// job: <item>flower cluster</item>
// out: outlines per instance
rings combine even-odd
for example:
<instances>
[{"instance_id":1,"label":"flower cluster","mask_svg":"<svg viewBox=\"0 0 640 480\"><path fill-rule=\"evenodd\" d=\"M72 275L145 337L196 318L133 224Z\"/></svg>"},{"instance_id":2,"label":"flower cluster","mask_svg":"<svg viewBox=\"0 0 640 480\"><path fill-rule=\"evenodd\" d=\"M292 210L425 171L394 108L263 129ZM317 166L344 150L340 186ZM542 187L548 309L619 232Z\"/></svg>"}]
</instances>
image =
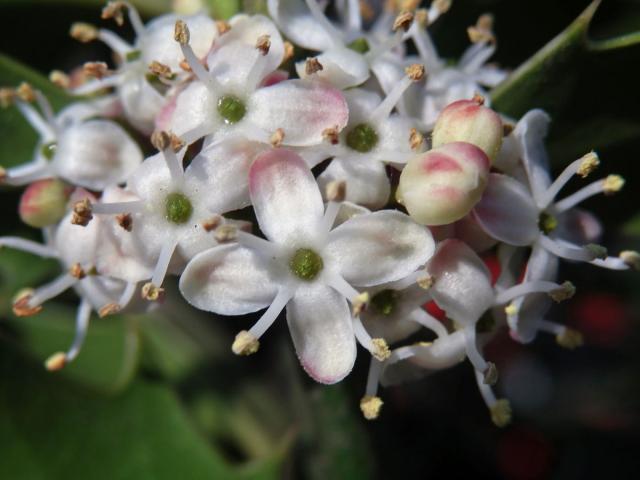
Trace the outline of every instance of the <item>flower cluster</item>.
<instances>
[{"instance_id":1,"label":"flower cluster","mask_svg":"<svg viewBox=\"0 0 640 480\"><path fill-rule=\"evenodd\" d=\"M543 111L532 110L516 123L489 109L484 91L505 79L507 72L486 63L496 49L490 16L484 15L468 30L471 45L455 66L439 58L427 28L449 9L450 1L434 0L429 9L418 9L419 2L388 3L380 11L355 0L336 2L336 18L330 18L316 0L268 0L269 16L240 14L224 23L198 11L190 15L166 14L145 24L128 2L108 2L101 17L121 25L127 16L136 36L129 43L110 30L74 23L70 34L80 42L100 41L112 48L117 64L90 62L71 74L55 71L51 79L78 99L56 115L43 94L26 84L1 90L3 104L15 106L40 135L32 162L0 172L4 185L26 185L20 204L20 219L43 232L43 244L15 237L0 237L0 244L59 260L64 273L47 285L17 293L13 308L16 316L36 315L47 301L72 286L80 297L76 338L68 351L54 354L45 363L50 370L60 369L79 354L93 309L102 317L127 309L162 308L165 276L177 275L182 297L195 308L223 315L242 315L264 310L255 325L237 335L231 349L238 355L254 354L268 329L284 310L295 348L304 370L319 383L337 383L351 372L359 344L372 355L369 379L361 407L366 418L376 418L382 404L377 388L421 373L440 370L469 359L495 423L504 426L511 416L507 400L497 399L491 388L499 376L495 365L484 358L483 347L503 324L517 341L530 342L540 330L556 334L559 344L572 348L580 343L580 334L544 319L552 300L561 301L573 295L571 282L556 283L559 258L615 269L637 268L640 257L630 250L612 258L596 241L601 229L595 217L574 207L590 195L616 193L624 184L621 177L612 174L557 202L555 198L569 178L590 175L600 162L593 152L574 162L553 183L549 177L544 142L549 119ZM480 255L497 251L502 271L494 282ZM434 334L433 342L410 343L410 337L423 327ZM449 321L441 322L423 309L431 301L444 311Z\"/></svg>"}]
</instances>

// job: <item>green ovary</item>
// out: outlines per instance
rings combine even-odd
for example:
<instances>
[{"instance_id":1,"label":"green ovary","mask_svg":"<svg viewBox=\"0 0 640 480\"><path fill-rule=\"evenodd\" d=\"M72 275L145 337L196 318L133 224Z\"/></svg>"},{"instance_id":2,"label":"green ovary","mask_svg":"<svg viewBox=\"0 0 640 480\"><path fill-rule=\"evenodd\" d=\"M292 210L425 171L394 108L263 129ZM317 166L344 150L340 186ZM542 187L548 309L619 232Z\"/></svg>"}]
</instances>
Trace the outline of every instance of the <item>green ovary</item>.
<instances>
[{"instance_id":1,"label":"green ovary","mask_svg":"<svg viewBox=\"0 0 640 480\"><path fill-rule=\"evenodd\" d=\"M172 193L167 196L165 201L166 217L168 221L177 224L182 224L187 222L191 217L193 210L190 200L184 195L180 193Z\"/></svg>"},{"instance_id":2,"label":"green ovary","mask_svg":"<svg viewBox=\"0 0 640 480\"><path fill-rule=\"evenodd\" d=\"M295 251L289 262L289 266L292 273L302 280L306 281L310 281L316 278L323 268L323 260L315 251L306 248L302 248Z\"/></svg>"}]
</instances>

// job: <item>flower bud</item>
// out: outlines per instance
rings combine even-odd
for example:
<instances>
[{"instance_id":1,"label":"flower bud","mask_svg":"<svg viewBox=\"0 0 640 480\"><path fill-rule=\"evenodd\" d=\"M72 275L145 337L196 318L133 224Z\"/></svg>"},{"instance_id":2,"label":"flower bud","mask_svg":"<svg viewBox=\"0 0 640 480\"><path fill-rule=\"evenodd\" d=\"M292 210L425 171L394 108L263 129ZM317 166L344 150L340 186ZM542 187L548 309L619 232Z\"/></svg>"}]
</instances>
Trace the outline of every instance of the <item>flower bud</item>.
<instances>
[{"instance_id":1,"label":"flower bud","mask_svg":"<svg viewBox=\"0 0 640 480\"><path fill-rule=\"evenodd\" d=\"M494 161L501 147L503 135L503 126L500 116L492 110L484 106L479 101L475 100L462 100L451 103L440 113L434 128L432 138L434 148L453 142L467 142L475 145L485 152L492 163Z\"/></svg>"},{"instance_id":2,"label":"flower bud","mask_svg":"<svg viewBox=\"0 0 640 480\"><path fill-rule=\"evenodd\" d=\"M68 185L58 179L43 179L35 182L29 185L24 191L21 197L19 205L19 214L22 221L27 224L33 227L40 228L51 225L59 221L65 215L67 203L72 190Z\"/></svg>"},{"instance_id":3,"label":"flower bud","mask_svg":"<svg viewBox=\"0 0 640 480\"><path fill-rule=\"evenodd\" d=\"M487 155L479 148L467 142L453 142L431 150L413 158L408 162L401 174L397 194L398 201L404 205L413 219L419 223L426 225L445 225L458 220L465 216L480 199L487 183L490 165Z\"/></svg>"}]
</instances>

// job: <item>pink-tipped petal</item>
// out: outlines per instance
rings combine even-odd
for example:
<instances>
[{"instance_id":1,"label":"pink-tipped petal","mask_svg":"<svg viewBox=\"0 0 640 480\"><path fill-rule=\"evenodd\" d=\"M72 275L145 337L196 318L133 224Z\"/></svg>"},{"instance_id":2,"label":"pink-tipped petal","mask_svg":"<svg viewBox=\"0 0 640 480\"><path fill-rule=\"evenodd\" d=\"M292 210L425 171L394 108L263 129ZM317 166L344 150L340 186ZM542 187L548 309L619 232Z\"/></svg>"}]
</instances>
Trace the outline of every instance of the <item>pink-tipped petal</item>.
<instances>
[{"instance_id":1,"label":"pink-tipped petal","mask_svg":"<svg viewBox=\"0 0 640 480\"><path fill-rule=\"evenodd\" d=\"M287 306L287 320L297 354L305 371L318 382L326 384L333 384L343 379L352 370L356 355L356 345L350 311L346 301L339 293L329 287L319 283L313 283L299 288Z\"/></svg>"},{"instance_id":2,"label":"pink-tipped petal","mask_svg":"<svg viewBox=\"0 0 640 480\"><path fill-rule=\"evenodd\" d=\"M267 132L273 132L280 127L284 133L283 145L306 146L323 143L323 132L328 129L342 130L347 123L349 114L347 104L341 91L327 84L300 80L288 80L269 87L259 89L250 97L246 118L248 122Z\"/></svg>"},{"instance_id":3,"label":"pink-tipped petal","mask_svg":"<svg viewBox=\"0 0 640 480\"><path fill-rule=\"evenodd\" d=\"M292 241L301 241L312 242L319 233L324 212L324 207L318 186L309 168L303 159L297 153L284 149L273 149L260 154L254 161L249 172L249 190L251 199L260 228L266 237L279 244L287 244Z\"/></svg>"}]
</instances>

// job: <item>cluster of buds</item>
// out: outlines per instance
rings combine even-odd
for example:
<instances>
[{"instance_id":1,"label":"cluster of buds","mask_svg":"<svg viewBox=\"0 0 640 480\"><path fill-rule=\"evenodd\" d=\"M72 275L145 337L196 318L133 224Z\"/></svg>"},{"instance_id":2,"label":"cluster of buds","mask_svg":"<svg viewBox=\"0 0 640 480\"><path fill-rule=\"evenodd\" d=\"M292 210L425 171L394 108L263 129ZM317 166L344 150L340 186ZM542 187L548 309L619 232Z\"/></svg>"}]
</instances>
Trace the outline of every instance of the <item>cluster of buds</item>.
<instances>
[{"instance_id":1,"label":"cluster of buds","mask_svg":"<svg viewBox=\"0 0 640 480\"><path fill-rule=\"evenodd\" d=\"M387 3L381 12L356 0L337 2L337 19L329 19L315 0L268 0L269 17L240 14L223 23L200 11L189 15L166 14L145 24L128 2L108 2L102 17L121 25L127 16L137 37L130 44L111 31L88 24L73 24L70 35L82 42L101 41L112 49L118 62L112 68L98 61L83 65L81 75L52 74L52 79L79 99L56 115L43 94L27 85L2 89L3 104L16 106L41 137L31 162L2 171L2 183L26 186L18 209L24 223L43 230L43 244L15 237L0 237L0 244L60 260L64 273L47 285L19 293L13 307L17 316L38 314L46 301L73 286L80 298L76 338L68 351L54 354L45 364L55 371L78 356L94 309L101 317L124 310L162 308L165 276L178 275L180 293L192 307L222 315L243 315L266 309L254 326L237 334L231 350L238 355L256 354L263 336L284 310L296 351L304 370L319 383L337 383L351 372L359 343L371 356L371 371L361 408L366 418L376 418L382 405L377 386L401 380L407 368L429 372L447 368L468 358L496 425L509 422L509 404L492 393L499 373L482 348L505 325L517 341L530 342L540 330L554 333L561 345L572 348L581 342L577 333L543 318L551 302L571 298L575 289L570 282L556 283L559 257L613 269L637 268L640 257L631 251L612 257L594 243L601 230L595 218L574 206L591 195L619 191L624 180L612 174L557 202L553 201L569 178L589 175L600 162L593 152L574 162L552 183L549 178L544 143L549 118L535 109L513 124L488 107L484 90L504 80L506 72L485 64L497 47L489 15L467 30L472 44L453 67L438 57L427 28L449 9L451 2L435 0L428 9L417 9L418 2ZM502 273L494 283L480 255L497 251ZM436 336L431 343L407 344L408 338L422 328ZM227 218L230 212L252 209L258 224ZM434 319L422 306L433 300L451 322ZM149 137L142 149L116 120ZM313 57L297 58L297 48L318 53ZM141 151L152 147L158 152L145 159Z\"/></svg>"}]
</instances>

